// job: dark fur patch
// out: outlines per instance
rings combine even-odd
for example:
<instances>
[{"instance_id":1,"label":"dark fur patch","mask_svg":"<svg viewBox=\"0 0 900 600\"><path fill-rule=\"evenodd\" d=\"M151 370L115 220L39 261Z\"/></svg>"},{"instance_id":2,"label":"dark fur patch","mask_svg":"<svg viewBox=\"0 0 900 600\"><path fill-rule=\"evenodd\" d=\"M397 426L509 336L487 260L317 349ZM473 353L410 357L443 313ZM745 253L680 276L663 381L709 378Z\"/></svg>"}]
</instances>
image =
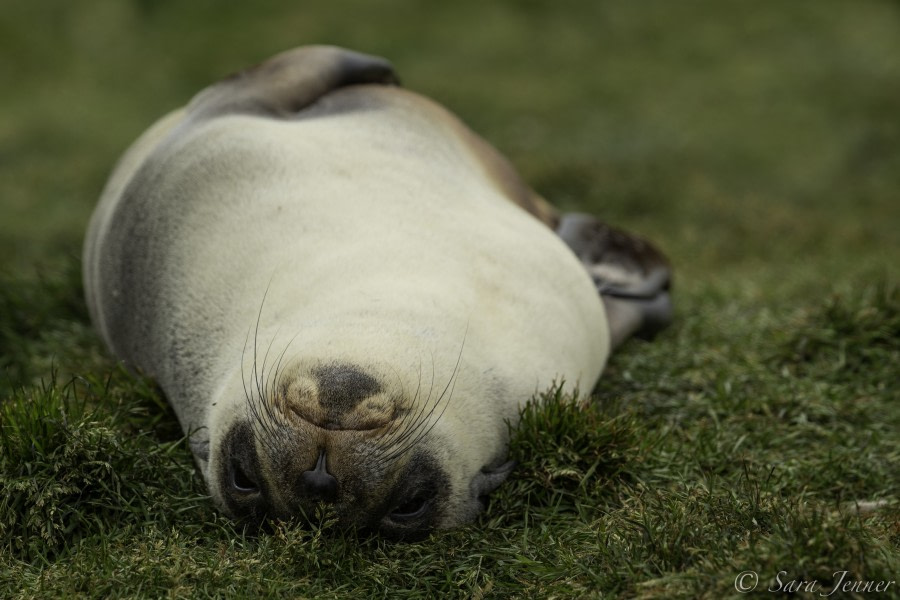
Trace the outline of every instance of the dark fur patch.
<instances>
[{"instance_id":1,"label":"dark fur patch","mask_svg":"<svg viewBox=\"0 0 900 600\"><path fill-rule=\"evenodd\" d=\"M328 421L338 421L342 415L356 408L359 403L368 398L381 392L382 388L376 379L351 364L336 363L317 368L312 372L317 381L319 403L327 412Z\"/></svg>"},{"instance_id":2,"label":"dark fur patch","mask_svg":"<svg viewBox=\"0 0 900 600\"><path fill-rule=\"evenodd\" d=\"M399 81L390 63L384 59L339 48L324 46L306 46L281 53L260 64L233 75L204 90L194 98L188 108L189 115L194 119L206 119L229 114L248 114L282 118L291 118L328 94L342 87L360 84L398 85Z\"/></svg>"},{"instance_id":3,"label":"dark fur patch","mask_svg":"<svg viewBox=\"0 0 900 600\"><path fill-rule=\"evenodd\" d=\"M397 485L378 511L386 517L381 520L380 532L388 538L411 541L424 538L436 527L443 515L441 509L446 503L450 488L450 478L438 460L426 449L422 448L415 451ZM420 517L409 521L392 521L389 516L396 507L413 498L428 498L428 508Z\"/></svg>"},{"instance_id":4,"label":"dark fur patch","mask_svg":"<svg viewBox=\"0 0 900 600\"><path fill-rule=\"evenodd\" d=\"M217 475L220 479L224 502L228 512L234 517L257 524L264 520L268 512L266 498L267 486L261 475L260 463L251 426L248 421L240 421L228 431L222 445L222 465ZM239 468L259 486L258 493L241 493L232 486L235 468Z\"/></svg>"}]
</instances>

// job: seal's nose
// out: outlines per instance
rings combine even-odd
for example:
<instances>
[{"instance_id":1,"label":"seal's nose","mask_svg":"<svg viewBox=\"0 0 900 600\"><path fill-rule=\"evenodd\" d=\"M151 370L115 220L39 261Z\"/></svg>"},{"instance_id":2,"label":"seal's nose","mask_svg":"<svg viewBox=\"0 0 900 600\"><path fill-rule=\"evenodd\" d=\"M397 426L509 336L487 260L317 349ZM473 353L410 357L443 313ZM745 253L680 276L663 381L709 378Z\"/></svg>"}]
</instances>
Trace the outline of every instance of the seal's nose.
<instances>
[{"instance_id":1,"label":"seal's nose","mask_svg":"<svg viewBox=\"0 0 900 600\"><path fill-rule=\"evenodd\" d=\"M336 478L327 472L325 451L322 450L317 461L315 468L302 473L300 479L304 495L310 496L315 500L319 500L327 502L333 502L337 499L338 483Z\"/></svg>"}]
</instances>

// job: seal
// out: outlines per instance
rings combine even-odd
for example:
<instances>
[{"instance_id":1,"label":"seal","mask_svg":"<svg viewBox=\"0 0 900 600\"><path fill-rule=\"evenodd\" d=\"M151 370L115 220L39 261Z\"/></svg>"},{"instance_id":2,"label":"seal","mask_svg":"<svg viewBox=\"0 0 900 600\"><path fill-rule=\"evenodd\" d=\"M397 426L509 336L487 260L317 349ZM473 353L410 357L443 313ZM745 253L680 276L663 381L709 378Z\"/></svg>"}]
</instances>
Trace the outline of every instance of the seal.
<instances>
[{"instance_id":1,"label":"seal","mask_svg":"<svg viewBox=\"0 0 900 600\"><path fill-rule=\"evenodd\" d=\"M508 161L443 107L401 87L388 61L334 47L310 46L289 51L202 90L188 105L161 119L137 140L114 169L91 220L84 245L84 285L92 321L111 352L135 370L155 379L178 415L212 499L230 516L252 522L308 514L319 502L331 503L341 522L394 537L415 537L472 520L513 467L506 459L508 425L533 395L560 380L588 388L596 383L611 350L632 334L651 335L670 321L669 266L662 254L646 241L581 214L561 214L522 182Z\"/></svg>"}]
</instances>

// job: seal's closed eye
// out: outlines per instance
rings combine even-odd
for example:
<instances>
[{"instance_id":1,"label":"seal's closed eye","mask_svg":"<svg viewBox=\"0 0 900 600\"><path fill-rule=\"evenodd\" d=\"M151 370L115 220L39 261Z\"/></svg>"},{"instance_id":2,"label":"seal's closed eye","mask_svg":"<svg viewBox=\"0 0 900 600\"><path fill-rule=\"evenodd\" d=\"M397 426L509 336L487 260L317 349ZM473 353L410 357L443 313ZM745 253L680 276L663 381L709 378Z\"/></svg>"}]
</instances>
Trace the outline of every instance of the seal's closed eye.
<instances>
[{"instance_id":1,"label":"seal's closed eye","mask_svg":"<svg viewBox=\"0 0 900 600\"><path fill-rule=\"evenodd\" d=\"M241 466L239 461L233 459L230 465L230 483L232 488L237 492L246 494L259 492L259 488L256 482L252 476L247 474Z\"/></svg>"},{"instance_id":2,"label":"seal's closed eye","mask_svg":"<svg viewBox=\"0 0 900 600\"><path fill-rule=\"evenodd\" d=\"M424 516L431 506L433 495L426 493L419 493L396 507L387 517L396 523L408 523Z\"/></svg>"},{"instance_id":3,"label":"seal's closed eye","mask_svg":"<svg viewBox=\"0 0 900 600\"><path fill-rule=\"evenodd\" d=\"M268 507L265 489L265 481L261 478L259 459L251 426L247 421L240 421L228 431L221 446L219 479L225 507L230 514L236 517L245 517L253 521L263 521L268 511Z\"/></svg>"},{"instance_id":4,"label":"seal's closed eye","mask_svg":"<svg viewBox=\"0 0 900 600\"><path fill-rule=\"evenodd\" d=\"M443 467L427 449L419 448L406 466L397 486L383 506L379 529L386 536L398 539L413 540L422 538L435 528L443 517L443 507L446 503L449 478Z\"/></svg>"}]
</instances>

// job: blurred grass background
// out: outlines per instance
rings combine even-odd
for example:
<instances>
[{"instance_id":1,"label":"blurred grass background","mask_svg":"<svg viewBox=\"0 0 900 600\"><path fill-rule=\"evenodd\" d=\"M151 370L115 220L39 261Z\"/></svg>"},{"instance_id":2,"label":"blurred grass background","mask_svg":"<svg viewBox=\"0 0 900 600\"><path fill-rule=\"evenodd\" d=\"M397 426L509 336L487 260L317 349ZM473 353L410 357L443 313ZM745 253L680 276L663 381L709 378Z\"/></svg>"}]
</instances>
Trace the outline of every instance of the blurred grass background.
<instances>
[{"instance_id":1,"label":"blurred grass background","mask_svg":"<svg viewBox=\"0 0 900 600\"><path fill-rule=\"evenodd\" d=\"M0 256L5 267L24 271L63 252L77 255L84 225L115 158L149 123L215 79L295 45L317 42L335 43L391 58L406 84L445 103L513 159L528 180L563 206L596 211L613 221L645 230L671 252L683 278L704 280L723 268L766 272L771 285L813 256L837 271L867 267L874 260L900 254L900 150L900 10L896 1L645 2L429 1L298 3L268 0L252 3L92 0L75 3L7 1L0 10L0 168Z\"/></svg>"},{"instance_id":2,"label":"blurred grass background","mask_svg":"<svg viewBox=\"0 0 900 600\"><path fill-rule=\"evenodd\" d=\"M716 597L733 592L733 575L747 567L820 578L846 567L860 576L897 575L900 522L897 509L873 524L836 511L840 503L867 498L898 500L900 310L900 3L895 0L626 1L582 0L247 2L148 0L3 0L0 11L0 377L3 462L0 529L26 542L5 545L0 594L36 597L104 594L214 596L223 589L257 595L405 592L410 597L457 590L462 595L574 596ZM151 122L217 79L292 46L327 42L390 58L407 86L441 101L512 159L526 180L563 209L588 211L656 240L675 263L678 321L653 344L631 343L613 361L597 393L612 404L611 413L582 420L570 414L539 413L532 434L514 446L524 466L477 526L404 547L364 544L287 529L250 541L221 522L202 500L173 418L152 388L117 371L88 324L79 283L80 247L89 214L117 157ZM586 484L598 464L606 465L605 487ZM113 491L95 481L108 466L118 479ZM64 538L77 534L68 554L56 555ZM62 386L71 372L82 376L75 388ZM66 397L79 388L87 408Z\"/></svg>"}]
</instances>

